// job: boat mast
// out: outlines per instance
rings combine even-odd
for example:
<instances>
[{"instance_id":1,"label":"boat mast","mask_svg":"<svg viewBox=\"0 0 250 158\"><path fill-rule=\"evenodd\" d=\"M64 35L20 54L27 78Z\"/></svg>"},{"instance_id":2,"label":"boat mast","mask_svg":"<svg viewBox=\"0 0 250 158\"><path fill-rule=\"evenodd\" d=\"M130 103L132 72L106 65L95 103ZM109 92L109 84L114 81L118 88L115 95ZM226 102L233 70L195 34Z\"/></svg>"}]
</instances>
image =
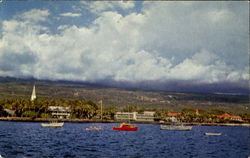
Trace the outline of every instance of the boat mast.
<instances>
[{"instance_id":1,"label":"boat mast","mask_svg":"<svg viewBox=\"0 0 250 158\"><path fill-rule=\"evenodd\" d=\"M102 119L102 99L101 101L101 121Z\"/></svg>"}]
</instances>

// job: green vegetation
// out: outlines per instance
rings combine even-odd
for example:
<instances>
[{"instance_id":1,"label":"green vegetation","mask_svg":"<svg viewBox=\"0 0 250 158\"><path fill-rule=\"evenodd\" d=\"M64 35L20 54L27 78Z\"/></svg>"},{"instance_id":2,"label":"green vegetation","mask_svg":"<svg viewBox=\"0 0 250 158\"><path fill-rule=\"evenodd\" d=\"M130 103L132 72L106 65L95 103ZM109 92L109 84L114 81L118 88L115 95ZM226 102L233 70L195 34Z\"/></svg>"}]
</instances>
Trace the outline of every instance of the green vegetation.
<instances>
[{"instance_id":1,"label":"green vegetation","mask_svg":"<svg viewBox=\"0 0 250 158\"><path fill-rule=\"evenodd\" d=\"M75 118L81 118L90 119L96 116L97 114L98 107L94 102L85 100L84 99L74 100L54 99L37 99L33 102L27 99L19 98L15 98L13 99L6 99L0 100L0 116L6 116L6 113L4 113L4 109L7 109L15 111L14 115L12 116L21 117L31 117L33 118L40 117L42 118L51 117L51 116L48 111L48 107L51 106L57 106L70 107L72 113L72 117Z\"/></svg>"},{"instance_id":2,"label":"green vegetation","mask_svg":"<svg viewBox=\"0 0 250 158\"><path fill-rule=\"evenodd\" d=\"M26 111L22 113L22 116L25 117L30 117L34 118L38 117L38 112L32 111Z\"/></svg>"},{"instance_id":3,"label":"green vegetation","mask_svg":"<svg viewBox=\"0 0 250 158\"><path fill-rule=\"evenodd\" d=\"M70 100L68 99L49 99L45 98L37 99L32 103L29 99L17 98L12 99L4 99L0 100L0 117L12 116L17 117L43 118L52 118L52 116L48 109L49 106L57 106L70 107L71 113L70 118L87 119L100 119L102 115L102 120L114 120L114 116L116 112L121 111L114 106L107 106L103 107L101 112L101 107L92 101L81 99ZM238 122L243 122L241 121L233 120L229 118L218 118L217 115L221 115L227 113L231 115L233 114L222 110L217 109L205 110L199 110L199 114L196 114L195 109L189 108L184 108L176 117L179 121L184 122L204 122L211 123L218 122L224 123L229 122L233 123ZM170 112L170 110L162 108L153 108L145 107L134 105L130 105L126 106L123 106L122 111L125 112L131 112L138 111L136 112L151 111L155 111L155 120L157 121L161 120L170 121L166 114ZM250 113L244 113L240 115L244 122L250 122ZM7 114L4 108L9 110L14 111L13 115Z\"/></svg>"},{"instance_id":4,"label":"green vegetation","mask_svg":"<svg viewBox=\"0 0 250 158\"><path fill-rule=\"evenodd\" d=\"M0 116L4 116L4 117L8 115L6 111L4 111L4 109L2 105L0 103Z\"/></svg>"},{"instance_id":5,"label":"green vegetation","mask_svg":"<svg viewBox=\"0 0 250 158\"><path fill-rule=\"evenodd\" d=\"M168 109L172 111L176 111L180 112L183 108L197 108L206 110L215 109L222 110L230 112L243 113L248 112L245 106L249 106L249 97L246 95L236 95L214 94L181 93L168 92L146 91L132 90L128 90L113 88L98 87L93 85L80 83L61 82L51 81L37 81L27 80L8 78L0 78L0 99L15 98L20 98L29 99L32 91L33 85L35 81L36 86L37 98L54 99L59 99L76 100L81 99L90 100L97 103L101 99L103 99L103 106L113 106L121 112L126 106L135 105L141 108L162 109Z\"/></svg>"}]
</instances>

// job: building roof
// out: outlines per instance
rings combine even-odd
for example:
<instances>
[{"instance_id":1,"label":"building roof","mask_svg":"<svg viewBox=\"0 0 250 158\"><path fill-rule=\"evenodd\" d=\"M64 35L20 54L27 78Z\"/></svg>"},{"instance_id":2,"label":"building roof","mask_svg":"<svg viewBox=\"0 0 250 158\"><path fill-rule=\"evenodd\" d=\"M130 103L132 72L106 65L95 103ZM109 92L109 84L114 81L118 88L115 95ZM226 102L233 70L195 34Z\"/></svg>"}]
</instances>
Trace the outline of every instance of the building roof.
<instances>
[{"instance_id":1,"label":"building roof","mask_svg":"<svg viewBox=\"0 0 250 158\"><path fill-rule=\"evenodd\" d=\"M4 109L4 112L5 110L8 114L13 115L15 114L15 110Z\"/></svg>"},{"instance_id":2,"label":"building roof","mask_svg":"<svg viewBox=\"0 0 250 158\"><path fill-rule=\"evenodd\" d=\"M216 115L216 117L221 118L229 118L230 116L230 115L226 113L221 115Z\"/></svg>"},{"instance_id":3,"label":"building roof","mask_svg":"<svg viewBox=\"0 0 250 158\"><path fill-rule=\"evenodd\" d=\"M49 106L48 109L49 111L53 111L64 112L70 112L70 107L54 106Z\"/></svg>"},{"instance_id":4,"label":"building roof","mask_svg":"<svg viewBox=\"0 0 250 158\"><path fill-rule=\"evenodd\" d=\"M240 116L236 115L230 115L226 113L222 115L216 115L216 117L220 118L224 118L237 119L242 119Z\"/></svg>"},{"instance_id":5,"label":"building roof","mask_svg":"<svg viewBox=\"0 0 250 158\"><path fill-rule=\"evenodd\" d=\"M137 112L116 112L116 114L128 114L126 115L131 114L137 114Z\"/></svg>"},{"instance_id":6,"label":"building roof","mask_svg":"<svg viewBox=\"0 0 250 158\"><path fill-rule=\"evenodd\" d=\"M167 113L167 116L173 117L174 116L178 116L182 114L180 113Z\"/></svg>"},{"instance_id":7,"label":"building roof","mask_svg":"<svg viewBox=\"0 0 250 158\"><path fill-rule=\"evenodd\" d=\"M231 119L243 119L239 116L231 116Z\"/></svg>"},{"instance_id":8,"label":"building roof","mask_svg":"<svg viewBox=\"0 0 250 158\"><path fill-rule=\"evenodd\" d=\"M197 116L198 114L199 116L199 109L197 109L195 111Z\"/></svg>"},{"instance_id":9,"label":"building roof","mask_svg":"<svg viewBox=\"0 0 250 158\"><path fill-rule=\"evenodd\" d=\"M153 111L146 111L142 112L145 114L149 114L154 115L156 113Z\"/></svg>"}]
</instances>

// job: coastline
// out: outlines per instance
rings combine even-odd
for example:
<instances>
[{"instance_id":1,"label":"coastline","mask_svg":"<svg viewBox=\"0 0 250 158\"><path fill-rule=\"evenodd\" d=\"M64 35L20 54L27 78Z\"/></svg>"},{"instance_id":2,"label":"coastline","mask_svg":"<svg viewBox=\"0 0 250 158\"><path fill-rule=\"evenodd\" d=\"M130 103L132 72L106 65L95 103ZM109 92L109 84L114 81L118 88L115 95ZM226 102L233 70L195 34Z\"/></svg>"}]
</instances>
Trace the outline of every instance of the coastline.
<instances>
[{"instance_id":1,"label":"coastline","mask_svg":"<svg viewBox=\"0 0 250 158\"><path fill-rule=\"evenodd\" d=\"M43 118L39 118L21 117L0 117L0 121L5 121L24 122L39 122L58 121L62 122L79 123L121 123L125 121L107 120L100 120L78 119L62 119L48 118L50 119ZM250 127L250 123L207 123L189 122L190 123L183 122L185 123L181 123L181 124L185 125L200 126L239 126ZM175 123L169 122L161 123L154 121L155 122L143 121L145 122L139 121L131 121L131 123L146 124L159 124L172 125L176 125L180 124L180 123Z\"/></svg>"}]
</instances>

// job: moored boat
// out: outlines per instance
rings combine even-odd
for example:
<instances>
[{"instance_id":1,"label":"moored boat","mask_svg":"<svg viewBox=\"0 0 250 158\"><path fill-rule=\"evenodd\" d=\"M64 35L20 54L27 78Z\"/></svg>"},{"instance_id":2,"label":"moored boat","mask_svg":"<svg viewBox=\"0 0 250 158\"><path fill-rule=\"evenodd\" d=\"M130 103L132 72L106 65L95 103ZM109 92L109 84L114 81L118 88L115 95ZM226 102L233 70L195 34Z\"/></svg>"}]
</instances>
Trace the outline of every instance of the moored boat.
<instances>
[{"instance_id":1,"label":"moored boat","mask_svg":"<svg viewBox=\"0 0 250 158\"><path fill-rule=\"evenodd\" d=\"M206 136L220 136L222 134L220 133L205 133Z\"/></svg>"},{"instance_id":2,"label":"moored boat","mask_svg":"<svg viewBox=\"0 0 250 158\"><path fill-rule=\"evenodd\" d=\"M126 131L137 131L138 130L138 126L128 123L124 123L120 124L120 127L113 127L113 130Z\"/></svg>"},{"instance_id":3,"label":"moored boat","mask_svg":"<svg viewBox=\"0 0 250 158\"><path fill-rule=\"evenodd\" d=\"M87 130L101 130L102 128L101 127L91 126L84 129Z\"/></svg>"},{"instance_id":4,"label":"moored boat","mask_svg":"<svg viewBox=\"0 0 250 158\"><path fill-rule=\"evenodd\" d=\"M51 122L49 123L41 123L41 126L44 127L62 127L64 124L64 122Z\"/></svg>"},{"instance_id":5,"label":"moored boat","mask_svg":"<svg viewBox=\"0 0 250 158\"><path fill-rule=\"evenodd\" d=\"M163 130L191 130L192 128L192 126L188 126L178 125L160 125L160 129Z\"/></svg>"}]
</instances>

